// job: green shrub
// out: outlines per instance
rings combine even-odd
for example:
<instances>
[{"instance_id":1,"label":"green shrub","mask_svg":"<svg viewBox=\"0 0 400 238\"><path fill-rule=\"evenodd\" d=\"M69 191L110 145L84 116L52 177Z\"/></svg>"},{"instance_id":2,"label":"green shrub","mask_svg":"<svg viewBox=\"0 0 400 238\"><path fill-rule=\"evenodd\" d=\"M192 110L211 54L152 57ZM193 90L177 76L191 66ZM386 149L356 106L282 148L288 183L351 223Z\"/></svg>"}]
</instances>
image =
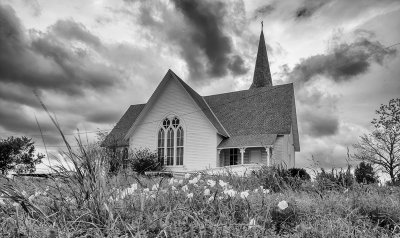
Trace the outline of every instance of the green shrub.
<instances>
[{"instance_id":1,"label":"green shrub","mask_svg":"<svg viewBox=\"0 0 400 238\"><path fill-rule=\"evenodd\" d=\"M354 173L355 175L356 181L359 183L367 183L365 184L375 183L379 180L378 179L373 168L371 164L363 162L361 162L356 168Z\"/></svg>"},{"instance_id":2,"label":"green shrub","mask_svg":"<svg viewBox=\"0 0 400 238\"><path fill-rule=\"evenodd\" d=\"M295 190L299 190L305 179L295 175L293 177L291 170L286 169L282 166L277 165L269 167L263 166L259 171L253 171L252 176L257 178L260 184L264 187L270 189L275 192L279 192L283 191L287 189Z\"/></svg>"},{"instance_id":3,"label":"green shrub","mask_svg":"<svg viewBox=\"0 0 400 238\"><path fill-rule=\"evenodd\" d=\"M316 176L315 180L318 186L318 189L323 190L337 190L343 188L348 188L354 185L354 179L355 181L353 174L351 173L351 169L350 164L346 170L344 172L342 168L339 172L335 169L332 169L330 172L326 171L322 168L321 167L321 172L318 172Z\"/></svg>"},{"instance_id":4,"label":"green shrub","mask_svg":"<svg viewBox=\"0 0 400 238\"><path fill-rule=\"evenodd\" d=\"M162 166L158 161L157 157L157 153L153 152L148 149L139 149L141 150L136 150L130 153L129 152L128 160L131 166L132 170L140 174L144 174L147 171L158 171L162 170Z\"/></svg>"},{"instance_id":5,"label":"green shrub","mask_svg":"<svg viewBox=\"0 0 400 238\"><path fill-rule=\"evenodd\" d=\"M301 168L290 168L289 171L292 177L297 177L305 181L310 181L311 177L310 176L306 171L305 169Z\"/></svg>"}]
</instances>

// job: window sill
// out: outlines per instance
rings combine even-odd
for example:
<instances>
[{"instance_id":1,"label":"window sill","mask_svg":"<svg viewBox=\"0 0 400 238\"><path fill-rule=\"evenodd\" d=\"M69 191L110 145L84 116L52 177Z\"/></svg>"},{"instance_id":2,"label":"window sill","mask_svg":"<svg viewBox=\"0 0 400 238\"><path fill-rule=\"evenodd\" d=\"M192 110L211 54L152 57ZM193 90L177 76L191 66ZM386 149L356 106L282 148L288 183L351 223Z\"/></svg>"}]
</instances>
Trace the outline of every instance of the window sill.
<instances>
[{"instance_id":1,"label":"window sill","mask_svg":"<svg viewBox=\"0 0 400 238\"><path fill-rule=\"evenodd\" d=\"M183 165L166 165L163 167L172 168L182 168L185 166Z\"/></svg>"}]
</instances>

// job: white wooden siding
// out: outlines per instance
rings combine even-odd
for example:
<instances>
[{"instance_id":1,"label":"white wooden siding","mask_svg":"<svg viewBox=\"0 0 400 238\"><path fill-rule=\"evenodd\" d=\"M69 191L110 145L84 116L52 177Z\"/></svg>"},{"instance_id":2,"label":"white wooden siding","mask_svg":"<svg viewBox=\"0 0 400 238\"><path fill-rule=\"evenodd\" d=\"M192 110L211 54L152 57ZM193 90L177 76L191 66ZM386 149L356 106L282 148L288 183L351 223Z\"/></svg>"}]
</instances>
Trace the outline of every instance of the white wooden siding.
<instances>
[{"instance_id":1,"label":"white wooden siding","mask_svg":"<svg viewBox=\"0 0 400 238\"><path fill-rule=\"evenodd\" d=\"M209 168L215 168L217 164L216 158L217 132L213 125L209 121L181 84L174 79L170 79L167 83L152 107L139 123L130 139L130 148L148 148L154 150L157 148L157 134L161 121L168 115L175 115L179 117L183 123L184 133L184 153L183 166L171 167L166 168L172 170L184 171L199 170Z\"/></svg>"},{"instance_id":2,"label":"white wooden siding","mask_svg":"<svg viewBox=\"0 0 400 238\"><path fill-rule=\"evenodd\" d=\"M278 136L274 144L272 157L272 161L270 161L274 164L281 164L287 166L287 168L291 168L295 166L294 162L295 160L295 155L293 143L293 136L294 135L291 134L287 135L282 135Z\"/></svg>"}]
</instances>

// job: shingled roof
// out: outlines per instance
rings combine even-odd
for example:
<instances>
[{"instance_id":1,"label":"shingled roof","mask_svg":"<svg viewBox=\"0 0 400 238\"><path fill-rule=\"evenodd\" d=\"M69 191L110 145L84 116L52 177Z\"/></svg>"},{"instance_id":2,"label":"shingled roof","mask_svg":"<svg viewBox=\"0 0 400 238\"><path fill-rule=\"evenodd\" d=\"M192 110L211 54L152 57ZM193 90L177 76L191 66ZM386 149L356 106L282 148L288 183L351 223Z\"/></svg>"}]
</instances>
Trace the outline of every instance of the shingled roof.
<instances>
[{"instance_id":1,"label":"shingled roof","mask_svg":"<svg viewBox=\"0 0 400 238\"><path fill-rule=\"evenodd\" d=\"M197 100L202 100L202 109L209 112L216 117L223 128L230 135L217 146L221 148L255 146L261 146L272 145L279 134L290 134L293 127L294 142L296 151L300 151L299 140L297 130L297 119L296 117L293 84L289 84L258 88L202 97L182 81L184 86L189 93L196 95ZM146 104L131 105L127 111L107 137L103 145L108 147L111 142L115 145L120 146L128 146L128 141L122 140Z\"/></svg>"},{"instance_id":2,"label":"shingled roof","mask_svg":"<svg viewBox=\"0 0 400 238\"><path fill-rule=\"evenodd\" d=\"M138 104L136 105L131 105L109 134L107 136L103 142L102 142L101 146L106 147L116 147L127 146L129 145L129 141L123 139L126 134L146 104Z\"/></svg>"},{"instance_id":3,"label":"shingled roof","mask_svg":"<svg viewBox=\"0 0 400 238\"><path fill-rule=\"evenodd\" d=\"M212 95L204 97L211 109L231 136L232 139L224 139L218 147L228 147L251 146L255 140L265 137L263 140L264 142L271 141L271 135L286 134L290 134L293 127L294 142L296 151L300 149L297 131L297 120L294 107L295 102L293 84L287 84L268 87L263 87L240 91L216 95Z\"/></svg>"}]
</instances>

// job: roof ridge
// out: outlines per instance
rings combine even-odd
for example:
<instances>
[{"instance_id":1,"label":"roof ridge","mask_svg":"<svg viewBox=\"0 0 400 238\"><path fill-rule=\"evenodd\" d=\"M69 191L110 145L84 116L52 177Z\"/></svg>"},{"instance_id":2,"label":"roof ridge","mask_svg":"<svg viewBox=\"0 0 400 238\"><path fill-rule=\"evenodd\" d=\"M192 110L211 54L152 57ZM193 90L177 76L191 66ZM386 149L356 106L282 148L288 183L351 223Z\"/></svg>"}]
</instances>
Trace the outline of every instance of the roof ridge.
<instances>
[{"instance_id":1,"label":"roof ridge","mask_svg":"<svg viewBox=\"0 0 400 238\"><path fill-rule=\"evenodd\" d=\"M289 85L293 85L293 82L289 82L291 83L288 83L276 85L271 86L267 87L252 88L246 89L235 91L228 92L215 94L209 95L205 95L201 97L208 97L222 95L231 93L235 93L248 91L259 90L268 90L273 89L279 87L287 86Z\"/></svg>"}]
</instances>

